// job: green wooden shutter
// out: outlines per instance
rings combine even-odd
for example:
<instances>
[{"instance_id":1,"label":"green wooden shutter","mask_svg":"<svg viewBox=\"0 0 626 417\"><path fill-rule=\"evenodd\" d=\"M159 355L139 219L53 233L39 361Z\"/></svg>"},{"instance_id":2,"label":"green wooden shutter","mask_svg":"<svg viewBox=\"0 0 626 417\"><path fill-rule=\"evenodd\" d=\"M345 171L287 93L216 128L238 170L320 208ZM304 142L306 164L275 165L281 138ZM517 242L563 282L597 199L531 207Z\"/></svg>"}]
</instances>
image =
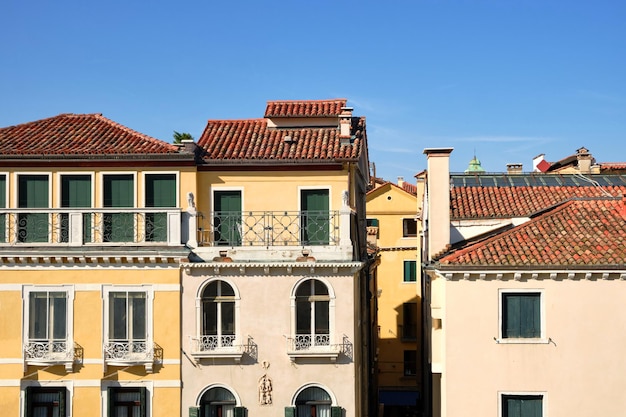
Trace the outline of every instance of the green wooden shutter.
<instances>
[{"instance_id":1,"label":"green wooden shutter","mask_svg":"<svg viewBox=\"0 0 626 417\"><path fill-rule=\"evenodd\" d=\"M284 410L284 416L287 417L295 417L296 415L296 408L294 407L285 407Z\"/></svg>"},{"instance_id":2,"label":"green wooden shutter","mask_svg":"<svg viewBox=\"0 0 626 417\"><path fill-rule=\"evenodd\" d=\"M241 191L215 191L214 196L214 208L215 212L214 225L214 237L216 245L229 246L240 246L242 241L240 229L241 229L241 214L242 208L241 195Z\"/></svg>"},{"instance_id":3,"label":"green wooden shutter","mask_svg":"<svg viewBox=\"0 0 626 417\"><path fill-rule=\"evenodd\" d=\"M140 417L147 417L147 390L144 386L139 389L140 399Z\"/></svg>"},{"instance_id":4,"label":"green wooden shutter","mask_svg":"<svg viewBox=\"0 0 626 417\"><path fill-rule=\"evenodd\" d=\"M63 387L64 388L60 388L59 393L59 416L66 416L66 403L67 389Z\"/></svg>"},{"instance_id":5,"label":"green wooden shutter","mask_svg":"<svg viewBox=\"0 0 626 417\"><path fill-rule=\"evenodd\" d=\"M301 190L302 228L302 236L303 244L320 245L327 245L329 242L330 231L329 214L329 190L318 189L320 190Z\"/></svg>"},{"instance_id":6,"label":"green wooden shutter","mask_svg":"<svg viewBox=\"0 0 626 417\"><path fill-rule=\"evenodd\" d=\"M107 387L107 417L112 417L113 415L114 404L115 400L114 398L116 390L115 389L111 387Z\"/></svg>"},{"instance_id":7,"label":"green wooden shutter","mask_svg":"<svg viewBox=\"0 0 626 417\"><path fill-rule=\"evenodd\" d=\"M25 392L25 417L33 417L32 394L33 388L33 387L28 386L30 387L26 387Z\"/></svg>"},{"instance_id":8,"label":"green wooden shutter","mask_svg":"<svg viewBox=\"0 0 626 417\"><path fill-rule=\"evenodd\" d=\"M146 207L176 207L176 174L148 174L145 178L145 195Z\"/></svg>"},{"instance_id":9,"label":"green wooden shutter","mask_svg":"<svg viewBox=\"0 0 626 417\"><path fill-rule=\"evenodd\" d=\"M200 408L195 406L191 406L193 407L189 407L189 411L188 416L191 417L199 417L200 415Z\"/></svg>"},{"instance_id":10,"label":"green wooden shutter","mask_svg":"<svg viewBox=\"0 0 626 417\"><path fill-rule=\"evenodd\" d=\"M331 417L342 417L343 415L343 409L340 407L331 407Z\"/></svg>"},{"instance_id":11,"label":"green wooden shutter","mask_svg":"<svg viewBox=\"0 0 626 417\"><path fill-rule=\"evenodd\" d=\"M510 294L503 294L502 306L503 312L503 327L502 332L504 338L536 338L541 336L540 301L540 293L512 293Z\"/></svg>"},{"instance_id":12,"label":"green wooden shutter","mask_svg":"<svg viewBox=\"0 0 626 417\"><path fill-rule=\"evenodd\" d=\"M416 280L416 261L404 261L404 282L415 282Z\"/></svg>"},{"instance_id":13,"label":"green wooden shutter","mask_svg":"<svg viewBox=\"0 0 626 417\"><path fill-rule=\"evenodd\" d=\"M18 175L18 208L45 208L49 207L48 201L49 191L47 175ZM23 213L18 215L18 240L21 242L48 242L49 226L49 215L46 213Z\"/></svg>"},{"instance_id":14,"label":"green wooden shutter","mask_svg":"<svg viewBox=\"0 0 626 417\"><path fill-rule=\"evenodd\" d=\"M114 175L105 175L103 181L104 195L103 197L104 207L121 208L132 208L134 205L134 178L132 174L116 174ZM109 213L104 216L104 240L107 242L134 242L135 230L134 218L132 213Z\"/></svg>"},{"instance_id":15,"label":"green wooden shutter","mask_svg":"<svg viewBox=\"0 0 626 417\"><path fill-rule=\"evenodd\" d=\"M145 176L145 199L146 207L163 207L168 208L176 206L176 174L150 174ZM146 217L145 232L146 234L145 241L162 242L167 241L167 213L147 213Z\"/></svg>"},{"instance_id":16,"label":"green wooden shutter","mask_svg":"<svg viewBox=\"0 0 626 417\"><path fill-rule=\"evenodd\" d=\"M234 417L245 417L246 413L244 412L246 411L245 407L234 407Z\"/></svg>"},{"instance_id":17,"label":"green wooden shutter","mask_svg":"<svg viewBox=\"0 0 626 417\"><path fill-rule=\"evenodd\" d=\"M61 178L61 207L66 208L90 208L92 203L91 195L92 191L90 175L63 175ZM83 213L83 242L91 242L91 213ZM69 239L69 214L61 214L61 240L66 243Z\"/></svg>"},{"instance_id":18,"label":"green wooden shutter","mask_svg":"<svg viewBox=\"0 0 626 417\"><path fill-rule=\"evenodd\" d=\"M6 208L6 175L0 175L0 208ZM0 242L7 242L6 231L6 213L0 213Z\"/></svg>"}]
</instances>

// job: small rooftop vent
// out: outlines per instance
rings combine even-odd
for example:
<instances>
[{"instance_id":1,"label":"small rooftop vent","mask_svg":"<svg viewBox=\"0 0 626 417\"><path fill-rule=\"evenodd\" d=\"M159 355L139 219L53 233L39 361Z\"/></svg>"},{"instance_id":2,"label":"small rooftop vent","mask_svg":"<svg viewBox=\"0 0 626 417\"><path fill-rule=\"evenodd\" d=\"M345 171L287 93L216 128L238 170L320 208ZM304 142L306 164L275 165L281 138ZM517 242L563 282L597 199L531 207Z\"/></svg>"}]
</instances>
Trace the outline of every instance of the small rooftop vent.
<instances>
[{"instance_id":1,"label":"small rooftop vent","mask_svg":"<svg viewBox=\"0 0 626 417\"><path fill-rule=\"evenodd\" d=\"M294 138L292 136L288 135L285 135L283 139L285 143L291 143L295 142Z\"/></svg>"}]
</instances>

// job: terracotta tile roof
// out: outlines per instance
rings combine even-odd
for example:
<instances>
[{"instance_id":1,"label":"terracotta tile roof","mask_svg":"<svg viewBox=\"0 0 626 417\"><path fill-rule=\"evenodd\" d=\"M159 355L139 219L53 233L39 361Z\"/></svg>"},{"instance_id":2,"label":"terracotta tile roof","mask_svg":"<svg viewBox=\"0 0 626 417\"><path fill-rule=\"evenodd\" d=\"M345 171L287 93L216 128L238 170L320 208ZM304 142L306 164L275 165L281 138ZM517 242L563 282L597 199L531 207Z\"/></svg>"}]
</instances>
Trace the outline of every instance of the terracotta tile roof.
<instances>
[{"instance_id":1,"label":"terracotta tile roof","mask_svg":"<svg viewBox=\"0 0 626 417\"><path fill-rule=\"evenodd\" d=\"M178 147L135 131L111 120L99 114L62 114L57 116L14 126L0 128L0 156L65 155L111 155L134 154L172 154L177 153Z\"/></svg>"},{"instance_id":2,"label":"terracotta tile roof","mask_svg":"<svg viewBox=\"0 0 626 417\"><path fill-rule=\"evenodd\" d=\"M626 170L626 162L606 162L604 163L600 163L600 170L603 171L611 171Z\"/></svg>"},{"instance_id":3,"label":"terracotta tile roof","mask_svg":"<svg viewBox=\"0 0 626 417\"><path fill-rule=\"evenodd\" d=\"M332 99L330 100L306 100L268 101L265 113L265 117L317 117L338 116L341 112L341 108L346 107L347 99Z\"/></svg>"},{"instance_id":4,"label":"terracotta tile roof","mask_svg":"<svg viewBox=\"0 0 626 417\"><path fill-rule=\"evenodd\" d=\"M452 188L450 199L451 219L507 218L516 217L526 217L575 197L605 197L604 190L614 197L626 195L626 186L605 186L601 187L591 186L528 186L506 187L477 187L469 186Z\"/></svg>"},{"instance_id":5,"label":"terracotta tile roof","mask_svg":"<svg viewBox=\"0 0 626 417\"><path fill-rule=\"evenodd\" d=\"M280 162L305 160L317 162L354 161L358 160L366 145L365 122L365 117L353 117L351 129L352 138L349 144L340 144L340 131L336 128L319 127L283 128L279 129L268 128L266 119L224 120L209 120L205 129L197 144L205 150L204 158L205 162L246 161L251 162L258 161L267 162L276 161Z\"/></svg>"},{"instance_id":6,"label":"terracotta tile roof","mask_svg":"<svg viewBox=\"0 0 626 417\"><path fill-rule=\"evenodd\" d=\"M456 251L439 259L442 265L512 267L529 266L565 266L569 265L590 266L623 266L626 262L626 199L574 199L519 226L476 244Z\"/></svg>"},{"instance_id":7,"label":"terracotta tile roof","mask_svg":"<svg viewBox=\"0 0 626 417\"><path fill-rule=\"evenodd\" d=\"M413 195L416 195L417 193L417 186L413 184L406 182L405 181L402 185L402 188L407 192Z\"/></svg>"}]
</instances>

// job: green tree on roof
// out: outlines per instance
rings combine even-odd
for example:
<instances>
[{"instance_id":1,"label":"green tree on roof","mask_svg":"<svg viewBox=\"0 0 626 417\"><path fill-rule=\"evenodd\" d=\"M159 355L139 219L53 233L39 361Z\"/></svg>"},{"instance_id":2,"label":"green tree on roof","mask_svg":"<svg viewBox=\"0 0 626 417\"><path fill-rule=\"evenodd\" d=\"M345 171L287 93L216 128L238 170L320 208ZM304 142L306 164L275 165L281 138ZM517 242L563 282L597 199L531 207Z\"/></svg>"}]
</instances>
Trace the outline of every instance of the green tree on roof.
<instances>
[{"instance_id":1,"label":"green tree on roof","mask_svg":"<svg viewBox=\"0 0 626 417\"><path fill-rule=\"evenodd\" d=\"M178 144L182 143L183 140L194 140L194 137L189 133L183 132L183 133L175 131L174 130L173 137L173 142L174 144Z\"/></svg>"}]
</instances>

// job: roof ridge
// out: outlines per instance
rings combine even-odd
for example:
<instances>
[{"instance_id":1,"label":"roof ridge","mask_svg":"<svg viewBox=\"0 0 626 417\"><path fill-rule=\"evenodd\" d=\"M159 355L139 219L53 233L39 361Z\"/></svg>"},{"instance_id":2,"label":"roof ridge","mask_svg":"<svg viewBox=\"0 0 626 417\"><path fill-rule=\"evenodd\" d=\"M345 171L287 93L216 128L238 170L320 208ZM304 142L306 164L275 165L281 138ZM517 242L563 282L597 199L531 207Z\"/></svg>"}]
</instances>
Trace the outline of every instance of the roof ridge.
<instances>
[{"instance_id":1,"label":"roof ridge","mask_svg":"<svg viewBox=\"0 0 626 417\"><path fill-rule=\"evenodd\" d=\"M302 103L323 102L332 102L349 101L345 98L335 98L331 99L319 99L297 100L268 100L267 103Z\"/></svg>"},{"instance_id":2,"label":"roof ridge","mask_svg":"<svg viewBox=\"0 0 626 417\"><path fill-rule=\"evenodd\" d=\"M115 127L119 128L128 133L139 136L151 142L155 142L155 144L159 144L164 145L174 151L178 151L178 148L172 144L140 132L119 123L102 115L101 113L100 113L88 115L93 116L98 119Z\"/></svg>"}]
</instances>

